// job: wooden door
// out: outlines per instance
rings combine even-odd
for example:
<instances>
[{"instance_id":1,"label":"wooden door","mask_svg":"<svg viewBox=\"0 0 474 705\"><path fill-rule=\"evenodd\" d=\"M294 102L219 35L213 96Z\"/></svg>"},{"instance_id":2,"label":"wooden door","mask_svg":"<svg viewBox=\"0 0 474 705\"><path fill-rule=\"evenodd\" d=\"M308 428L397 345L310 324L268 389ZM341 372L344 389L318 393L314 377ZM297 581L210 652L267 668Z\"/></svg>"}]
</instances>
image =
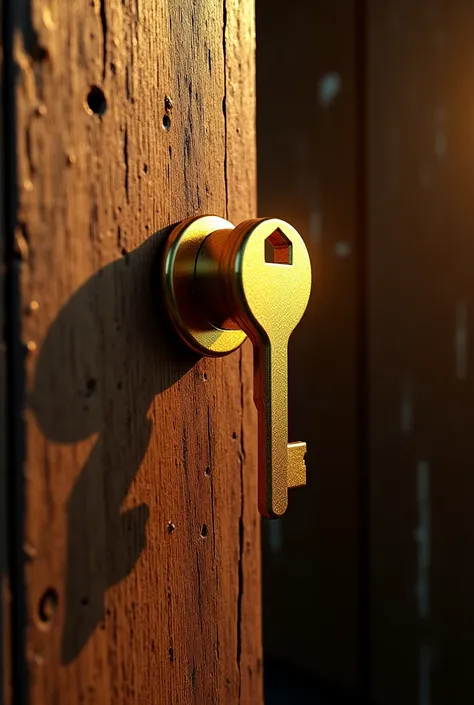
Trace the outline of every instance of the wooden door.
<instances>
[{"instance_id":1,"label":"wooden door","mask_svg":"<svg viewBox=\"0 0 474 705\"><path fill-rule=\"evenodd\" d=\"M252 352L249 346L223 360L198 359L187 352L171 330L161 303L157 266L161 244L172 224L193 214L214 213L236 221L255 215L254 80L254 22L252 1L220 0L211 3L108 0L4 0L7 4L5 34L7 95L12 99L6 142L11 217L6 219L9 335L9 411L13 433L9 439L9 518L18 551L11 560L14 703L232 704L261 702L260 548L256 490L256 439L252 387Z\"/></svg>"}]
</instances>

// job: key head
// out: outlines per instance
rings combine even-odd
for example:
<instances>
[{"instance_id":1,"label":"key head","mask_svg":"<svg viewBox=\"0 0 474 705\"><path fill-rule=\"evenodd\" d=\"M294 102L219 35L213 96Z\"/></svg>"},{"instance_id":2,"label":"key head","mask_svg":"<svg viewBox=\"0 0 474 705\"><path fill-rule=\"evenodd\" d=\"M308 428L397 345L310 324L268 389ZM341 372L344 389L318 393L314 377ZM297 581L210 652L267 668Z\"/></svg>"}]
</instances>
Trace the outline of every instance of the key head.
<instances>
[{"instance_id":1,"label":"key head","mask_svg":"<svg viewBox=\"0 0 474 705\"><path fill-rule=\"evenodd\" d=\"M287 341L305 311L309 298L311 286L311 269L309 257L305 244L298 232L289 224L279 219L262 219L244 222L237 228L240 232L236 236L239 246L235 259L235 279L236 293L239 303L238 319L244 329L253 337L273 339L278 336L280 342Z\"/></svg>"},{"instance_id":2,"label":"key head","mask_svg":"<svg viewBox=\"0 0 474 705\"><path fill-rule=\"evenodd\" d=\"M288 487L304 484L306 444L288 444L288 379L287 358L289 337L300 320L308 303L311 286L311 270L309 256L302 238L294 228L284 221L275 219L242 222L233 233L234 249L228 262L232 263L233 304L236 320L253 341L255 352L255 373L254 398L258 410L259 458L259 509L262 514L271 518L279 517L285 512L288 502Z\"/></svg>"}]
</instances>

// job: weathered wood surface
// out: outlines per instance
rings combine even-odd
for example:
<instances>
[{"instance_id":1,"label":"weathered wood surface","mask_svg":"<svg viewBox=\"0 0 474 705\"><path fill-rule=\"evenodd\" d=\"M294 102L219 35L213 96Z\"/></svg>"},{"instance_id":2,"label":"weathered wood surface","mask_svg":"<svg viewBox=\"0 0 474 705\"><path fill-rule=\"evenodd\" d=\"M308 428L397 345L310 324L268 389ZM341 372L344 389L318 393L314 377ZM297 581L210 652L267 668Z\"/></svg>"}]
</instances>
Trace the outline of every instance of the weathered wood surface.
<instances>
[{"instance_id":1,"label":"weathered wood surface","mask_svg":"<svg viewBox=\"0 0 474 705\"><path fill-rule=\"evenodd\" d=\"M474 395L472 328L474 305L473 183L474 177L473 100L472 96L474 7L462 0L425 2L406 0L385 3L369 2L369 118L369 209L371 437L371 543L372 701L384 705L412 704L457 705L471 701L473 688L474 616L473 519Z\"/></svg>"},{"instance_id":2,"label":"weathered wood surface","mask_svg":"<svg viewBox=\"0 0 474 705\"><path fill-rule=\"evenodd\" d=\"M28 617L26 662L31 703L198 703L261 703L260 544L256 497L255 432L250 347L223 360L199 360L185 353L169 328L159 300L159 283L153 269L161 241L171 224L192 214L211 212L239 221L255 213L254 86L254 23L252 0L209 3L101 0L85 3L74 0L11 2L15 8L15 38L18 180L17 246L22 255L21 292L23 304L22 337L29 350L25 371L27 384L24 543Z\"/></svg>"},{"instance_id":3,"label":"weathered wood surface","mask_svg":"<svg viewBox=\"0 0 474 705\"><path fill-rule=\"evenodd\" d=\"M307 488L292 492L288 512L279 523L266 523L263 536L264 642L269 654L305 669L341 688L356 691L360 682L360 547L358 409L358 336L363 334L358 321L358 267L359 247L358 216L357 113L356 2L300 2L297 12L292 4L263 0L257 4L258 214L287 218L304 237L312 259L313 285L309 306L290 342L290 397L289 416L291 440L307 440Z\"/></svg>"}]
</instances>

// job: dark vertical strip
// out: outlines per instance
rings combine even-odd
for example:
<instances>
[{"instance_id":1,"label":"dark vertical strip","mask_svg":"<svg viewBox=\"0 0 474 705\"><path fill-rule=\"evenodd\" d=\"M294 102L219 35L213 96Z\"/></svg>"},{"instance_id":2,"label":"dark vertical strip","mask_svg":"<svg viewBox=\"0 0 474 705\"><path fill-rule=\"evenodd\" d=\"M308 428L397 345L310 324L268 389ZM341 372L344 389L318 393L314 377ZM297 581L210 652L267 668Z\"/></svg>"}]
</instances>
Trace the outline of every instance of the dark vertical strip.
<instances>
[{"instance_id":1,"label":"dark vertical strip","mask_svg":"<svg viewBox=\"0 0 474 705\"><path fill-rule=\"evenodd\" d=\"M225 218L228 218L229 208L228 168L228 136L227 132L228 128L227 123L227 46L226 42L227 22L227 9L226 0L224 0L223 5L223 53L224 75L224 94L222 104L222 108L224 119L224 171L225 193Z\"/></svg>"},{"instance_id":2,"label":"dark vertical strip","mask_svg":"<svg viewBox=\"0 0 474 705\"><path fill-rule=\"evenodd\" d=\"M367 39L367 0L355 0L355 85L356 107L355 111L356 129L356 236L358 256L356 278L357 294L356 329L356 382L357 386L356 403L357 459L359 483L359 553L359 597L360 681L361 685L360 702L365 705L370 702L370 425L369 335L370 331L368 296L369 256L367 222L368 194L367 190L368 176L367 132L368 128L367 94L368 58Z\"/></svg>"},{"instance_id":3,"label":"dark vertical strip","mask_svg":"<svg viewBox=\"0 0 474 705\"><path fill-rule=\"evenodd\" d=\"M17 222L18 195L17 190L15 84L16 72L13 55L13 42L16 6L15 0L3 0L2 13L2 39L4 54L2 84L2 97L4 121L1 139L3 148L5 177L3 183L5 250L5 328L4 335L6 347L6 432L8 440L6 458L7 473L6 478L7 510L6 521L8 533L7 564L11 593L11 653L13 696L13 705L27 705L27 675L25 655L26 601L23 556L24 494L23 470L24 450L23 407L25 395L24 350L20 336L20 274L21 262L15 251L15 233ZM26 11L22 3L22 11Z\"/></svg>"},{"instance_id":4,"label":"dark vertical strip","mask_svg":"<svg viewBox=\"0 0 474 705\"><path fill-rule=\"evenodd\" d=\"M102 80L105 81L107 70L107 20L106 11L105 0L100 0L100 14L102 30L102 39L103 43L102 54ZM138 10L137 13L138 16Z\"/></svg>"},{"instance_id":5,"label":"dark vertical strip","mask_svg":"<svg viewBox=\"0 0 474 705\"><path fill-rule=\"evenodd\" d=\"M4 276L5 268L5 224L3 220L3 215L0 215L1 219L0 224L0 702L3 703L7 685L6 684L7 653L9 636L6 632L5 613L7 606L5 600L4 588L8 573L7 566L6 546L7 542L6 509L6 441L5 416L5 387L6 381L5 358L5 330L4 326L5 312L5 280ZM2 131L0 135L0 214L4 213L4 189L5 179L3 154L5 141L3 135L4 95L4 78L3 73L0 77L0 86L2 91L0 95L0 127ZM3 48L3 5L0 1L2 12L0 19L0 29L2 37L0 43Z\"/></svg>"}]
</instances>

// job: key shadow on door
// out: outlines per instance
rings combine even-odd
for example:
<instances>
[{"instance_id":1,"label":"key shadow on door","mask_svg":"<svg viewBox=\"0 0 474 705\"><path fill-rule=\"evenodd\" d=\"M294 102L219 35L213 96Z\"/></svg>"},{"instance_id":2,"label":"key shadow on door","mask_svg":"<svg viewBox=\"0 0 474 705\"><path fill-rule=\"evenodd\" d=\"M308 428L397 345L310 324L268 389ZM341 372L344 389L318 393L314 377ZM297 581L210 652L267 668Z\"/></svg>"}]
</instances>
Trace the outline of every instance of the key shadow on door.
<instances>
[{"instance_id":1,"label":"key shadow on door","mask_svg":"<svg viewBox=\"0 0 474 705\"><path fill-rule=\"evenodd\" d=\"M67 563L65 583L65 619L62 637L61 658L66 665L75 659L105 615L105 591L131 572L146 544L146 526L149 514L149 507L143 503L129 510L123 510L122 506L145 455L151 438L153 422L150 416L153 399L180 379L195 363L198 358L187 353L172 331L160 297L160 283L157 271L161 245L170 228L165 228L151 237L135 250L99 270L68 300L50 327L40 351L30 403L42 430L48 440L62 444L74 444L93 435L98 437L67 499Z\"/></svg>"}]
</instances>

